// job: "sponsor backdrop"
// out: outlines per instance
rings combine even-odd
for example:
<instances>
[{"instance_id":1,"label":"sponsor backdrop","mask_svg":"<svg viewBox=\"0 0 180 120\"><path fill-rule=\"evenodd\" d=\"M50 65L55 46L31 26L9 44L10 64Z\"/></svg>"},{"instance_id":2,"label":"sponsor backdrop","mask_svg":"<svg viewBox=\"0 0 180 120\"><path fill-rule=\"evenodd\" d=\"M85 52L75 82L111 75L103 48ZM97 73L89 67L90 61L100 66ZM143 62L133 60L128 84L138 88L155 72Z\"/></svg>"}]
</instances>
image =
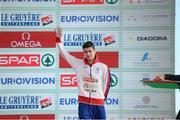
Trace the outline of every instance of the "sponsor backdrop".
<instances>
[{"instance_id":1,"label":"sponsor backdrop","mask_svg":"<svg viewBox=\"0 0 180 120\"><path fill-rule=\"evenodd\" d=\"M12 119L21 120L41 119L56 120L77 120L78 116L77 111L78 107L77 92L77 79L73 70L69 65L62 57L59 53L55 43L55 34L54 30L57 26L61 26L63 30L62 40L66 49L72 54L77 57L82 58L83 55L81 45L86 41L92 41L96 46L100 60L107 64L111 71L111 86L109 94L105 104L108 120L117 120L121 119L128 120L144 120L148 119L159 120L171 119L175 118L175 94L174 90L166 89L154 89L144 85L141 80L148 79L153 79L157 74L166 73L174 73L174 46L175 0L0 0L1 5L0 20L0 113L0 120Z\"/></svg>"}]
</instances>

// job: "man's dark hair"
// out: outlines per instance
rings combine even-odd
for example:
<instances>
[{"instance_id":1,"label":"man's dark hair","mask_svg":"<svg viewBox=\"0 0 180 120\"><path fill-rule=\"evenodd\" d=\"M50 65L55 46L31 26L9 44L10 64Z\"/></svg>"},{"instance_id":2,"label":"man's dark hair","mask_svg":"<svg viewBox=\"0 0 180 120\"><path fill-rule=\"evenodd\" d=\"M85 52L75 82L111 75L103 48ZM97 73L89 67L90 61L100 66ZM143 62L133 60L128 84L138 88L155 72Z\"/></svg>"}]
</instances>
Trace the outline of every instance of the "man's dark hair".
<instances>
[{"instance_id":1,"label":"man's dark hair","mask_svg":"<svg viewBox=\"0 0 180 120\"><path fill-rule=\"evenodd\" d=\"M83 49L86 48L92 47L94 50L95 48L94 44L90 41L88 41L84 43L82 47Z\"/></svg>"}]
</instances>

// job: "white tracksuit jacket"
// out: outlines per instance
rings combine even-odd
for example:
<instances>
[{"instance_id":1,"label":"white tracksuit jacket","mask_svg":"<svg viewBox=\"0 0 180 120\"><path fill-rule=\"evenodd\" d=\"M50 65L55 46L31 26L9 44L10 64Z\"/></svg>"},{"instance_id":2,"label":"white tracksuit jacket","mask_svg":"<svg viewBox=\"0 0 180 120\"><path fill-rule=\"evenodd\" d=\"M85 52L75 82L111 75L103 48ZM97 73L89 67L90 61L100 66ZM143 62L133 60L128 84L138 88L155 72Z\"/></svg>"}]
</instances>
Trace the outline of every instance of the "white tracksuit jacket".
<instances>
[{"instance_id":1,"label":"white tracksuit jacket","mask_svg":"<svg viewBox=\"0 0 180 120\"><path fill-rule=\"evenodd\" d=\"M80 103L84 103L94 105L99 105L103 106L104 105L104 101L107 96L109 90L110 84L110 73L108 68L107 65L104 64L98 61L98 57L96 55L96 59L95 62L91 65L89 65L86 59L79 59L69 54L64 48L63 43L58 43L58 48L60 52L60 53L64 58L72 67L75 71L77 77L78 83L78 100Z\"/></svg>"}]
</instances>

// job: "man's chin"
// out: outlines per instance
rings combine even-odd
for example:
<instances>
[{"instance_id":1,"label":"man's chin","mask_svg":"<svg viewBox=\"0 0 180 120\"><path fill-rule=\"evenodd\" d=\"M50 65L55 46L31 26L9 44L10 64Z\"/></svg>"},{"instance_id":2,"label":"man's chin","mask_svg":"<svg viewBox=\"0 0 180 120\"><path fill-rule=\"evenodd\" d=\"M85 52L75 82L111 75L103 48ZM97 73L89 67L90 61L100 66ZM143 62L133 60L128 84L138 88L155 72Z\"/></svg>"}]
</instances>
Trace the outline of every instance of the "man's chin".
<instances>
[{"instance_id":1,"label":"man's chin","mask_svg":"<svg viewBox=\"0 0 180 120\"><path fill-rule=\"evenodd\" d=\"M89 58L85 58L89 61L90 61L94 59Z\"/></svg>"}]
</instances>

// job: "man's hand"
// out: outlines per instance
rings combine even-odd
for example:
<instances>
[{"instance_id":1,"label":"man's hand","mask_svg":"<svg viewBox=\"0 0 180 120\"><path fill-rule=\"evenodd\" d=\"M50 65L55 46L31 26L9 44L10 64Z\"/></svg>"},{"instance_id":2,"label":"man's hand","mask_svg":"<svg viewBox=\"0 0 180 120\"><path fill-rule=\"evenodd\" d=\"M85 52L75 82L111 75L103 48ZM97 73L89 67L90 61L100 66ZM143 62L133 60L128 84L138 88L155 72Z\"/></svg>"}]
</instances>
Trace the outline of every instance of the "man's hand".
<instances>
[{"instance_id":1,"label":"man's hand","mask_svg":"<svg viewBox=\"0 0 180 120\"><path fill-rule=\"evenodd\" d=\"M155 80L160 81L165 81L165 75L163 74L159 74L161 75L157 75L155 78Z\"/></svg>"},{"instance_id":2,"label":"man's hand","mask_svg":"<svg viewBox=\"0 0 180 120\"><path fill-rule=\"evenodd\" d=\"M62 28L58 27L55 29L56 33L56 43L61 43L62 32Z\"/></svg>"}]
</instances>

